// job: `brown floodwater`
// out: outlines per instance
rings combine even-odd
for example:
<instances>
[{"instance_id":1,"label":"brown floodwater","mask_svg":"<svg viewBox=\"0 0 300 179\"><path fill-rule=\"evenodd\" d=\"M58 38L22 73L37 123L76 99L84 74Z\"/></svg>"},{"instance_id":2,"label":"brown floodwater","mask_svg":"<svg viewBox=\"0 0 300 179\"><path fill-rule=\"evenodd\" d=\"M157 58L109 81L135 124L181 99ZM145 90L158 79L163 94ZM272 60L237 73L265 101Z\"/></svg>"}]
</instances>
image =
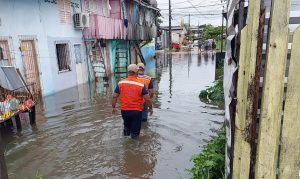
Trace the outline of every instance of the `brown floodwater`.
<instances>
[{"instance_id":1,"label":"brown floodwater","mask_svg":"<svg viewBox=\"0 0 300 179\"><path fill-rule=\"evenodd\" d=\"M201 151L201 147L213 136L223 121L223 111L214 106L201 103L198 97L200 91L213 83L215 76L215 60L210 56L200 56L196 54L188 54L178 53L172 55L172 60L164 54L159 54L157 65L155 84L156 89L154 115L149 118L149 122L143 124L141 135L138 141L122 137L122 120L120 115L112 116L110 103L113 86L105 87L100 83L83 85L48 96L43 98L43 104L37 115L36 126L31 127L25 116L21 116L23 128L21 132L2 132L2 137L4 141L6 161L10 178L33 178L37 171L45 178L79 178L163 178L191 178L186 170L192 166L191 157Z\"/></svg>"}]
</instances>

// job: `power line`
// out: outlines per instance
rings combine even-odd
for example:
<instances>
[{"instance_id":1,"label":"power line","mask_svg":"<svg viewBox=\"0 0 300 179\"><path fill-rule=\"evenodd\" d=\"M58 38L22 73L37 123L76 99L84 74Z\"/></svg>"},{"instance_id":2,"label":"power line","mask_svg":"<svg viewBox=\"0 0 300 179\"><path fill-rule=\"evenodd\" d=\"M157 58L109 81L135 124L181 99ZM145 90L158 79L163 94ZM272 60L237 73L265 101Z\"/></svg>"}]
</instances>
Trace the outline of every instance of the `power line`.
<instances>
[{"instance_id":1,"label":"power line","mask_svg":"<svg viewBox=\"0 0 300 179\"><path fill-rule=\"evenodd\" d=\"M189 1L186 0L184 1L172 3L172 5L181 4L187 3ZM157 5L162 6L160 5L168 6L168 3L160 3ZM204 1L205 3L206 0L203 0L202 2L201 0L201 2L196 5L199 5L203 3L203 2ZM199 2L199 0L194 0L194 1L198 1ZM193 1L193 0L192 0L192 1Z\"/></svg>"},{"instance_id":2,"label":"power line","mask_svg":"<svg viewBox=\"0 0 300 179\"><path fill-rule=\"evenodd\" d=\"M206 7L215 6L222 5L226 5L224 3L222 4L218 3L216 4L202 5L190 6L184 7L172 8L172 10L181 9L189 9L193 8ZM168 10L170 9L159 9L162 11Z\"/></svg>"},{"instance_id":3,"label":"power line","mask_svg":"<svg viewBox=\"0 0 300 179\"><path fill-rule=\"evenodd\" d=\"M187 1L200 13L199 9L198 9L194 6L190 0Z\"/></svg>"},{"instance_id":4,"label":"power line","mask_svg":"<svg viewBox=\"0 0 300 179\"><path fill-rule=\"evenodd\" d=\"M186 1L181 1L183 2L172 3L172 5L181 4L188 2ZM169 5L169 3L159 3L159 5Z\"/></svg>"},{"instance_id":5,"label":"power line","mask_svg":"<svg viewBox=\"0 0 300 179\"><path fill-rule=\"evenodd\" d=\"M199 11L196 12L197 11L192 11L180 10L172 11L172 14L194 14L208 13L220 13L221 15L222 11L222 8L215 8L212 10L200 11L201 12L199 13ZM168 14L164 12L160 13L164 15L166 14Z\"/></svg>"},{"instance_id":6,"label":"power line","mask_svg":"<svg viewBox=\"0 0 300 179\"><path fill-rule=\"evenodd\" d=\"M221 12L220 10L220 13L202 13L204 12L198 13L187 13L189 12L185 13L172 13L172 16L187 16L192 15L190 16L199 15L221 15L222 10ZM162 14L165 15L169 15L167 14Z\"/></svg>"}]
</instances>

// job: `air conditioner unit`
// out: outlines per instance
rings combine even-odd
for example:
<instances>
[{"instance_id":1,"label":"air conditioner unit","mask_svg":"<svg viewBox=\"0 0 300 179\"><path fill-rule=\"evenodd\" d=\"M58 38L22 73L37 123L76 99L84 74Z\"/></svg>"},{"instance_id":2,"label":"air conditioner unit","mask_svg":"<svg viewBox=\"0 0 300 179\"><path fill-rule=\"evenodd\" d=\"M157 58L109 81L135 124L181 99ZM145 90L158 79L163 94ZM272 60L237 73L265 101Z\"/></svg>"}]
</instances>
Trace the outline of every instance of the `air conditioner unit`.
<instances>
[{"instance_id":1,"label":"air conditioner unit","mask_svg":"<svg viewBox=\"0 0 300 179\"><path fill-rule=\"evenodd\" d=\"M89 15L84 13L75 13L74 16L74 25L75 29L82 29L86 27L89 27Z\"/></svg>"}]
</instances>

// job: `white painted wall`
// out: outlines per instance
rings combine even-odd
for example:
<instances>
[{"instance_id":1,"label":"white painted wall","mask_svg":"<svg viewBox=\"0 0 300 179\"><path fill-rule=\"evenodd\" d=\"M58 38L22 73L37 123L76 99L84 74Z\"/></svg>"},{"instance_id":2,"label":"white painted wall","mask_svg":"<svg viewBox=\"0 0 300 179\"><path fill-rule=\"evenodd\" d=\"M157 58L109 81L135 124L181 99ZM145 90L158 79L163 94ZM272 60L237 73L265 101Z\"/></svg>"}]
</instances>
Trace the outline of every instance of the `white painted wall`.
<instances>
[{"instance_id":1,"label":"white painted wall","mask_svg":"<svg viewBox=\"0 0 300 179\"><path fill-rule=\"evenodd\" d=\"M38 55L38 64L41 75L40 77L41 81L43 95L47 95L66 89L73 87L77 85L77 77L74 50L74 44L81 44L82 48L83 66L84 73L87 74L86 59L84 43L82 39L82 31L74 29L73 24L60 24L58 4L50 3L51 0L0 0L0 37L11 37L12 45L10 48L12 56L16 66L20 69L22 73L24 72L23 67L22 60L19 48L20 44L20 36L32 36L36 38L36 48ZM58 73L58 67L56 55L55 41L68 41L70 45L71 63L71 71L62 73ZM72 8L74 12L80 12L81 10L80 0L72 0L73 3L78 3L80 8ZM87 76L86 74L84 81L85 83L87 80Z\"/></svg>"}]
</instances>

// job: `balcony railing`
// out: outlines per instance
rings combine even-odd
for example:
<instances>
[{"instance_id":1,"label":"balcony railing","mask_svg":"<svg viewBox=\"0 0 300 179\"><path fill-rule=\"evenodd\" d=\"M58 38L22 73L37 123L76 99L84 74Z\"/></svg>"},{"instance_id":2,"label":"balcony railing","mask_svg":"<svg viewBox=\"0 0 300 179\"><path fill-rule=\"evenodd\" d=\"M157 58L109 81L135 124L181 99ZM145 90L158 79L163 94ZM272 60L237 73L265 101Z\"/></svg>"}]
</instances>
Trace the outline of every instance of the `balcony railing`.
<instances>
[{"instance_id":1,"label":"balcony railing","mask_svg":"<svg viewBox=\"0 0 300 179\"><path fill-rule=\"evenodd\" d=\"M85 38L107 39L114 39L135 40L149 40L155 37L156 37L157 29L158 28L154 25L150 26L144 26L137 24L133 24L129 21L127 29L124 25L124 21L121 19L117 19L106 17L99 15L90 15L90 27L86 29L85 30L84 34Z\"/></svg>"},{"instance_id":2,"label":"balcony railing","mask_svg":"<svg viewBox=\"0 0 300 179\"><path fill-rule=\"evenodd\" d=\"M106 39L125 39L125 27L123 24L123 20L121 19L117 19L106 17L99 15L90 15L90 27L86 29L84 34L85 38L89 38Z\"/></svg>"}]
</instances>

